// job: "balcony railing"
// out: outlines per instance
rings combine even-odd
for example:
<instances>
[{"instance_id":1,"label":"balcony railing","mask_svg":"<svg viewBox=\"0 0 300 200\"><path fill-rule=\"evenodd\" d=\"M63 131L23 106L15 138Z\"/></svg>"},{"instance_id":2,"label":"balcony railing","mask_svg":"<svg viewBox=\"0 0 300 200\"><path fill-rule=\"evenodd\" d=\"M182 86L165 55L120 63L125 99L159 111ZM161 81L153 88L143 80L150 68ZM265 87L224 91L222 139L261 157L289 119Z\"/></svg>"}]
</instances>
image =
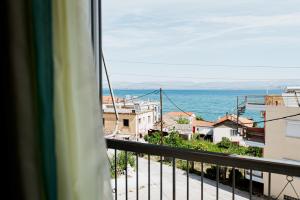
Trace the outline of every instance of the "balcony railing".
<instances>
[{"instance_id":1,"label":"balcony railing","mask_svg":"<svg viewBox=\"0 0 300 200\"><path fill-rule=\"evenodd\" d=\"M220 167L226 166L232 168L232 176L235 177L236 168L249 170L249 199L252 199L253 191L252 183L253 181L254 171L266 172L268 183L268 198L271 198L271 177L272 173L295 177L300 177L300 165L277 161L272 161L259 158L243 157L221 153L214 153L189 149L177 148L161 145L156 145L144 143L111 139L106 139L108 149L113 149L114 154L115 170L114 184L115 198L116 200L118 197L117 160L117 150L125 151L125 199L128 200L128 182L127 159L128 152L133 152L136 156L136 199L139 199L139 158L138 154L147 154L148 163L148 200L152 199L150 194L151 187L151 179L150 156L158 156L167 158L171 158L172 166L172 199L176 199L176 160L178 159L188 161L187 164L192 161L201 163L201 186L201 192L199 195L199 200L207 199L203 190L203 178L204 174L203 169L203 164L211 164L216 165L215 198L219 200L219 186L220 182L219 178L220 172ZM162 159L160 159L160 199L162 199L163 190L162 185L163 175L163 166ZM186 199L189 199L189 167L187 166L186 175ZM235 191L236 187L234 177L232 180L232 199L235 199Z\"/></svg>"},{"instance_id":2,"label":"balcony railing","mask_svg":"<svg viewBox=\"0 0 300 200\"><path fill-rule=\"evenodd\" d=\"M290 95L286 94L284 95L251 95L245 96L245 102L247 107L251 109L251 108L260 107L262 108L267 105L270 106L286 106L299 107L300 105L300 99L299 95L291 94Z\"/></svg>"}]
</instances>

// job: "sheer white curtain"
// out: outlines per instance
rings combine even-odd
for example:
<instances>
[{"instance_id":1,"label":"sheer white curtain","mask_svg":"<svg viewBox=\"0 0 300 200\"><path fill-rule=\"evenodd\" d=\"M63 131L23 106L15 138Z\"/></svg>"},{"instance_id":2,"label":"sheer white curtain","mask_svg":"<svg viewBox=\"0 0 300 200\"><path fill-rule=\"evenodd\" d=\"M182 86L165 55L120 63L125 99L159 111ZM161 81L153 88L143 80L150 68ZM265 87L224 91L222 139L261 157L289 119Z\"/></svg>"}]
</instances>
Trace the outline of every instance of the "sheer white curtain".
<instances>
[{"instance_id":1,"label":"sheer white curtain","mask_svg":"<svg viewBox=\"0 0 300 200\"><path fill-rule=\"evenodd\" d=\"M90 0L53 0L53 26L54 60L55 70L54 74L55 114L56 148L58 179L58 196L60 200L73 200L78 199L87 200L102 199L107 200L112 199L108 162L102 128L96 74L92 48L90 12Z\"/></svg>"}]
</instances>

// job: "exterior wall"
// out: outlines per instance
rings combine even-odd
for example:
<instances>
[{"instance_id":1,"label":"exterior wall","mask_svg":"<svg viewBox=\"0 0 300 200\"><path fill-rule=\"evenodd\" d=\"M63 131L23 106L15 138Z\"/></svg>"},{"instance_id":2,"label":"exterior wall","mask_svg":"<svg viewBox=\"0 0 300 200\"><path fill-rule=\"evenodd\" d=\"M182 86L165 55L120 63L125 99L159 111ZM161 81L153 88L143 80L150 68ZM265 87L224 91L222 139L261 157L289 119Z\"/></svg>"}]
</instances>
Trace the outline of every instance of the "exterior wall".
<instances>
[{"instance_id":1,"label":"exterior wall","mask_svg":"<svg viewBox=\"0 0 300 200\"><path fill-rule=\"evenodd\" d=\"M286 129L287 119L279 120L266 123L265 128L265 140L264 157L271 159L286 159L300 162L300 138L294 137L290 137L286 136ZM300 113L300 108L279 106L266 106L266 120L272 119L284 116ZM271 193L272 197L276 197L280 192L283 188L286 183L286 176L276 174L272 174L271 181ZM280 197L280 199L283 199L283 195L288 195L296 198L295 194L291 187L292 186L288 186ZM264 194L268 195L268 174L264 172ZM299 194L300 182L300 177L294 177L293 184ZM299 116L289 118L289 119L300 120L300 116Z\"/></svg>"},{"instance_id":2,"label":"exterior wall","mask_svg":"<svg viewBox=\"0 0 300 200\"><path fill-rule=\"evenodd\" d=\"M246 146L246 144L242 136L236 135L232 136L230 131L234 129L229 127L223 126L219 126L221 127L215 127L213 131L213 143L216 143L221 142L223 137L225 137L229 139L229 140L233 142L237 142L242 146Z\"/></svg>"},{"instance_id":3,"label":"exterior wall","mask_svg":"<svg viewBox=\"0 0 300 200\"><path fill-rule=\"evenodd\" d=\"M153 129L155 121L155 113L153 112L147 112L139 114L137 116L137 127L138 133L148 133L146 132L150 129Z\"/></svg>"},{"instance_id":4,"label":"exterior wall","mask_svg":"<svg viewBox=\"0 0 300 200\"><path fill-rule=\"evenodd\" d=\"M122 134L129 134L134 135L138 133L137 130L137 118L136 114L131 114L127 113L125 114L121 113L123 114L119 114L119 122L118 131L119 129ZM113 113L103 113L104 123L104 127L105 133L111 133L113 132L115 128L116 122L115 114ZM123 123L123 119L128 119L129 121L129 127L124 126Z\"/></svg>"},{"instance_id":5,"label":"exterior wall","mask_svg":"<svg viewBox=\"0 0 300 200\"><path fill-rule=\"evenodd\" d=\"M213 128L211 127L195 126L195 133L207 135L206 134L212 135L213 133Z\"/></svg>"},{"instance_id":6,"label":"exterior wall","mask_svg":"<svg viewBox=\"0 0 300 200\"><path fill-rule=\"evenodd\" d=\"M213 143L216 143L221 142L223 137L231 138L229 137L231 137L230 132L232 129L233 128L225 127L216 127L215 129L214 127L213 134Z\"/></svg>"}]
</instances>

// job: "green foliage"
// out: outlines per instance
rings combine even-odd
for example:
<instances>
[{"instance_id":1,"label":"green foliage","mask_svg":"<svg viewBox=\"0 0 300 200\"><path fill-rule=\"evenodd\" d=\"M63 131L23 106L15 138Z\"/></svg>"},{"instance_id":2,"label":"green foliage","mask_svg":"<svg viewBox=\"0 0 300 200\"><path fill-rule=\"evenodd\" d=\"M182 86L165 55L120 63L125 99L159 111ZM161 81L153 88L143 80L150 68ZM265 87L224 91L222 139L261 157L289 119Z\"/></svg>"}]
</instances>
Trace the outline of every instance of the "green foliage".
<instances>
[{"instance_id":1,"label":"green foliage","mask_svg":"<svg viewBox=\"0 0 300 200\"><path fill-rule=\"evenodd\" d=\"M243 177L242 173L237 169L235 169L235 181L236 185L239 185L240 184ZM233 170L231 169L229 173L229 179L230 183L232 183L233 177Z\"/></svg>"},{"instance_id":2,"label":"green foliage","mask_svg":"<svg viewBox=\"0 0 300 200\"><path fill-rule=\"evenodd\" d=\"M246 154L249 155L256 157L262 157L262 148L256 147L248 147L246 150Z\"/></svg>"},{"instance_id":3,"label":"green foliage","mask_svg":"<svg viewBox=\"0 0 300 200\"><path fill-rule=\"evenodd\" d=\"M178 132L174 131L173 131L169 133L169 135L164 137L163 140L163 144L166 145L174 147L184 148L197 150L204 151L233 154L242 155L253 156L258 157L262 157L262 149L257 147L246 147L240 146L231 142L228 138L223 138L221 142L217 144L215 144L209 141L203 140L191 139L193 140L185 140L181 138ZM161 136L159 132L158 132L151 135L149 135L145 136L145 140L152 144L160 144L160 138Z\"/></svg>"},{"instance_id":4,"label":"green foliage","mask_svg":"<svg viewBox=\"0 0 300 200\"><path fill-rule=\"evenodd\" d=\"M205 120L201 117L203 116L196 116L196 120Z\"/></svg>"},{"instance_id":5,"label":"green foliage","mask_svg":"<svg viewBox=\"0 0 300 200\"><path fill-rule=\"evenodd\" d=\"M164 143L168 144L169 146L176 147L182 147L183 140L180 136L178 132L174 131L172 131L168 136L164 138Z\"/></svg>"},{"instance_id":6,"label":"green foliage","mask_svg":"<svg viewBox=\"0 0 300 200\"><path fill-rule=\"evenodd\" d=\"M217 145L218 147L227 149L231 147L233 144L232 143L228 138L224 137L223 137L221 142L217 143Z\"/></svg>"},{"instance_id":7,"label":"green foliage","mask_svg":"<svg viewBox=\"0 0 300 200\"><path fill-rule=\"evenodd\" d=\"M179 124L189 124L189 120L186 118L181 117L177 120L175 121Z\"/></svg>"},{"instance_id":8,"label":"green foliage","mask_svg":"<svg viewBox=\"0 0 300 200\"><path fill-rule=\"evenodd\" d=\"M156 132L150 135L147 135L144 137L145 141L146 141L152 144L160 144L161 142L161 136L160 132Z\"/></svg>"},{"instance_id":9,"label":"green foliage","mask_svg":"<svg viewBox=\"0 0 300 200\"><path fill-rule=\"evenodd\" d=\"M117 154L117 176L123 173L123 172L126 168L126 156L124 151L122 151ZM135 161L134 154L130 152L127 152L127 165L128 163L131 167L135 167ZM115 177L115 155L111 158L110 159L110 167L111 177Z\"/></svg>"}]
</instances>

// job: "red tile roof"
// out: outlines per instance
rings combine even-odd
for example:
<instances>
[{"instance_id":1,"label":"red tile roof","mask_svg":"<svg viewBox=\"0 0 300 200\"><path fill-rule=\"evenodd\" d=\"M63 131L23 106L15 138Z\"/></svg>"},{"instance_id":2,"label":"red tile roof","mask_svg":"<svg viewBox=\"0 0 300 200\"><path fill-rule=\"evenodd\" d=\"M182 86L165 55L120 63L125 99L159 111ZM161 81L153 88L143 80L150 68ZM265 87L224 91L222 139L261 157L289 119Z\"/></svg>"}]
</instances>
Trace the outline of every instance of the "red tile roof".
<instances>
[{"instance_id":1,"label":"red tile roof","mask_svg":"<svg viewBox=\"0 0 300 200\"><path fill-rule=\"evenodd\" d=\"M213 126L215 126L220 124L228 120L236 123L237 119L237 116L235 115L225 115L215 122ZM247 127L253 127L253 125L254 121L246 118L244 117L239 117L239 124L242 125L246 126Z\"/></svg>"},{"instance_id":2,"label":"red tile roof","mask_svg":"<svg viewBox=\"0 0 300 200\"><path fill-rule=\"evenodd\" d=\"M112 100L111 96L103 96L102 101L103 104L112 104ZM116 103L123 102L124 101L123 98L115 97L114 98L114 99Z\"/></svg>"},{"instance_id":3,"label":"red tile roof","mask_svg":"<svg viewBox=\"0 0 300 200\"><path fill-rule=\"evenodd\" d=\"M201 120L197 120L195 119L192 121L192 125L195 126L210 127L212 127L214 123L209 121Z\"/></svg>"},{"instance_id":4,"label":"red tile roof","mask_svg":"<svg viewBox=\"0 0 300 200\"><path fill-rule=\"evenodd\" d=\"M192 112L184 112L186 113L182 112L169 112L164 115L166 115L176 117L182 117L180 116L185 117L189 115L192 116L190 115L194 115L194 113Z\"/></svg>"}]
</instances>

